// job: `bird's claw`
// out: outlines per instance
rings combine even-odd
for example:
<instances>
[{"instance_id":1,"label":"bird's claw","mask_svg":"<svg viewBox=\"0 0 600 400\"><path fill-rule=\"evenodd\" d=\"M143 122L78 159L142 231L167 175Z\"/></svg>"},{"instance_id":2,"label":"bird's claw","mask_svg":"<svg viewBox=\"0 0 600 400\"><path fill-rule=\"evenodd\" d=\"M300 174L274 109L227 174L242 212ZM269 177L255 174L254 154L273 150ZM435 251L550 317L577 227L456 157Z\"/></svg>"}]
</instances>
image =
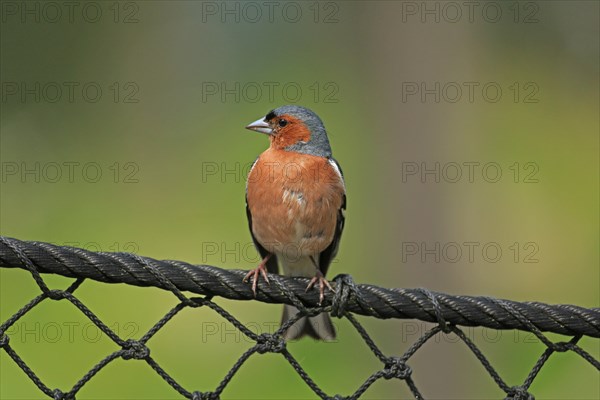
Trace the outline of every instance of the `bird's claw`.
<instances>
[{"instance_id":1,"label":"bird's claw","mask_svg":"<svg viewBox=\"0 0 600 400\"><path fill-rule=\"evenodd\" d=\"M324 295L325 285L331 291L333 291L333 289L329 282L328 282L320 271L317 271L316 275L310 280L308 286L307 286L305 291L308 292L318 281L319 287L319 303L317 304L321 305L324 299Z\"/></svg>"},{"instance_id":2,"label":"bird's claw","mask_svg":"<svg viewBox=\"0 0 600 400\"><path fill-rule=\"evenodd\" d=\"M268 256L262 260L258 267L248 272L243 279L243 282L246 283L251 276L252 278L252 290L256 298L256 292L258 280L262 276L266 283L270 284L267 273L265 265L269 258Z\"/></svg>"}]
</instances>

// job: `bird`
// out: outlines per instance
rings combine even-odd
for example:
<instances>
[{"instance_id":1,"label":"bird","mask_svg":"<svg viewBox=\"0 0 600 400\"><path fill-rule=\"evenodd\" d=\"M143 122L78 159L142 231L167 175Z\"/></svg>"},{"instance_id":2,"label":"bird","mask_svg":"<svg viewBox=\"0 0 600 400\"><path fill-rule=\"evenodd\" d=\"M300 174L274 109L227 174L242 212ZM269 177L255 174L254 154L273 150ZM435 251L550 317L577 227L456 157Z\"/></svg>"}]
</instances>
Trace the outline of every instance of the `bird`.
<instances>
[{"instance_id":1,"label":"bird","mask_svg":"<svg viewBox=\"0 0 600 400\"><path fill-rule=\"evenodd\" d=\"M333 290L325 276L329 266L337 254L345 221L346 199L346 187L341 167L333 157L328 137L323 122L314 111L298 105L285 105L274 109L244 128L268 135L270 145L254 162L249 171L246 184L246 208L249 227L253 242L261 257L259 265L244 277L244 283L252 278L252 289L255 296L258 282L261 276L269 284L267 272L276 274L280 263L283 275L311 278L306 290L319 288L319 305L323 302L325 288ZM306 335L318 340L331 341L336 337L335 329L327 312L313 316L304 316L282 333L285 340L298 339ZM289 305L284 305L282 324L296 315L298 309Z\"/></svg>"}]
</instances>

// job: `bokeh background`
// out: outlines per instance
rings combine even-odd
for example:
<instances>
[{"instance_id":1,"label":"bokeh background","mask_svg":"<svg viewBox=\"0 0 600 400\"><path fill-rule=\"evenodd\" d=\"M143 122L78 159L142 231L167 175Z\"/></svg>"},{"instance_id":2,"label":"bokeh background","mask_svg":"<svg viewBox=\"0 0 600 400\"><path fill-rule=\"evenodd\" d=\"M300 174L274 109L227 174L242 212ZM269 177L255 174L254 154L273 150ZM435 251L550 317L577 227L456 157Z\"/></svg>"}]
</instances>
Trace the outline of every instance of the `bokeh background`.
<instances>
[{"instance_id":1,"label":"bokeh background","mask_svg":"<svg viewBox=\"0 0 600 400\"><path fill-rule=\"evenodd\" d=\"M329 274L350 273L356 281L391 287L422 287L441 292L599 307L599 135L599 3L594 1L474 2L472 10L460 2L277 2L272 11L262 2L76 2L72 12L60 3L2 1L1 54L1 235L109 251L132 251L142 255L247 270L259 261L250 244L244 206L244 181L248 166L268 144L265 137L242 128L276 106L292 102L313 108L325 122L336 157L344 168L348 194L347 223L338 257ZM69 303L43 303L10 329L11 344L48 386L68 389L96 362L118 348ZM213 390L235 361L252 343L209 309L185 310L149 342L153 357L188 390ZM414 379L428 399L490 399L504 396L469 350L451 337L438 337L410 359ZM346 321L338 321L339 342L327 345L306 339L289 345L293 354L326 393L351 394L380 364ZM86 282L77 296L123 337L139 337L177 302L173 295L159 290ZM311 398L315 397L282 357L266 355L249 359L222 395L226 398ZM77 396L89 399L178 399L178 395L143 362L117 360L98 374ZM519 385L545 348L530 335L470 328L468 334L510 385ZM572 353L552 356L531 389L538 399L597 399L600 395L597 370ZM431 325L410 321L383 321L359 318L386 354L401 354ZM0 270L2 322L40 292L27 272L20 270ZM216 299L219 304L260 333L273 330L280 317L280 306ZM39 391L4 352L0 356L0 398L5 399L41 398ZM391 399L411 397L403 381L379 381L364 394L367 399ZM600 351L598 340L582 339L582 346L598 359ZM47 276L50 286L65 289L70 280Z\"/></svg>"}]
</instances>

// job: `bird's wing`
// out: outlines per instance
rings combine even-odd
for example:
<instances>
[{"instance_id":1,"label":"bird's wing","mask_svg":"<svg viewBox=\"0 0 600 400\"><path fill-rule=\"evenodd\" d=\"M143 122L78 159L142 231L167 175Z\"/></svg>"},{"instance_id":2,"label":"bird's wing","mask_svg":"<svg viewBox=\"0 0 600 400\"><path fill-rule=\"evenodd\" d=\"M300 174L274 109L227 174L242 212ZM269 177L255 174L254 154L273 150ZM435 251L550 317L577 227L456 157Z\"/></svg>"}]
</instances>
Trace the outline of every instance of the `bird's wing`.
<instances>
[{"instance_id":1,"label":"bird's wing","mask_svg":"<svg viewBox=\"0 0 600 400\"><path fill-rule=\"evenodd\" d=\"M249 227L250 232L253 242L261 257L263 260L269 253L256 239L253 232L252 225L252 215L250 209L248 205L247 196L247 191L248 182L246 188L246 211ZM268 273L278 274L278 264L276 255L272 254L266 265ZM249 174L251 172L258 160L258 157L251 166Z\"/></svg>"},{"instance_id":2,"label":"bird's wing","mask_svg":"<svg viewBox=\"0 0 600 400\"><path fill-rule=\"evenodd\" d=\"M319 254L319 268L324 275L325 275L331 262L335 257L337 253L345 221L345 217L344 212L346 208L346 194L344 192L340 209L338 211L336 226L333 239L328 247ZM343 183L344 182L343 175L341 168L336 160L330 157L329 162L339 175Z\"/></svg>"}]
</instances>

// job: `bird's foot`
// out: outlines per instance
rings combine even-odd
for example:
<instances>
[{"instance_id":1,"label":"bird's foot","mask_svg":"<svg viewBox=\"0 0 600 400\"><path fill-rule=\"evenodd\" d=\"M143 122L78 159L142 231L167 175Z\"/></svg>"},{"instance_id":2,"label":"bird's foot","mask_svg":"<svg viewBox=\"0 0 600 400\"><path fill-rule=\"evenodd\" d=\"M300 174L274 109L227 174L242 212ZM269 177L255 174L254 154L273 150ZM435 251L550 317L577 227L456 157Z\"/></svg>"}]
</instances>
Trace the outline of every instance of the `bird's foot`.
<instances>
[{"instance_id":1,"label":"bird's foot","mask_svg":"<svg viewBox=\"0 0 600 400\"><path fill-rule=\"evenodd\" d=\"M324 299L324 295L325 287L329 288L329 290L333 291L333 289L320 270L317 270L315 275L310 281L306 289L307 293L318 281L319 289L319 305L321 305Z\"/></svg>"},{"instance_id":2,"label":"bird's foot","mask_svg":"<svg viewBox=\"0 0 600 400\"><path fill-rule=\"evenodd\" d=\"M256 290L258 281L261 275L264 279L267 284L270 283L267 275L266 264L270 258L272 254L268 254L255 269L249 271L245 277L243 278L243 282L247 282L250 277L252 277L252 290L256 298Z\"/></svg>"}]
</instances>

